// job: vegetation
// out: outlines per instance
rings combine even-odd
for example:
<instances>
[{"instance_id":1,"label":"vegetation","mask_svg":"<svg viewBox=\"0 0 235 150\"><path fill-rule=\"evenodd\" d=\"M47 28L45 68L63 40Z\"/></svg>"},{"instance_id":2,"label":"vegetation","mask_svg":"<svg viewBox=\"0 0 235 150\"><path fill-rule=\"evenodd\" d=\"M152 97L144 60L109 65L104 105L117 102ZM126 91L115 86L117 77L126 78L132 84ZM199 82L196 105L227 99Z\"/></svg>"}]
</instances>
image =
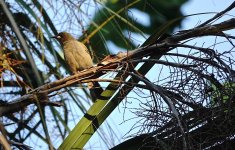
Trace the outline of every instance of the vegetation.
<instances>
[{"instance_id":1,"label":"vegetation","mask_svg":"<svg viewBox=\"0 0 235 150\"><path fill-rule=\"evenodd\" d=\"M0 141L3 149L10 149L14 147L21 149L37 148L60 149L82 149L89 141L92 135L97 132L102 143L106 144L107 149L111 148L116 149L191 149L226 148L234 145L234 90L234 44L234 35L226 32L235 28L235 20L231 17L224 22L223 16L235 7L235 3L205 22L189 30L182 31L169 35L175 27L179 26L183 18L179 7L186 1L182 0L173 0L153 2L136 0L130 1L72 1L29 1L17 0L15 1L1 1L0 18L1 62L0 66L1 80L1 99L0 103L1 131ZM77 38L86 44L98 65L74 75L68 76L68 66L64 63L62 51L58 44L49 37L65 30L81 38ZM109 145L107 141L118 134L115 130L106 120L113 110L122 104L138 102L139 106L128 108L135 114L138 121L132 129L139 129L134 135L130 134L131 138L120 144ZM103 91L95 103L91 102L89 93L86 86L87 82L99 82L103 87ZM149 24L145 25L137 20L134 12L142 12L149 17ZM110 48L108 43L112 43L124 50L116 55L117 48ZM135 38L145 38L146 40L140 47ZM201 38L205 42L201 45L196 42ZM71 129L71 122L75 122L76 126ZM107 126L100 126L103 122L107 122ZM205 38L208 35L214 42ZM104 133L104 129L108 131Z\"/></svg>"}]
</instances>

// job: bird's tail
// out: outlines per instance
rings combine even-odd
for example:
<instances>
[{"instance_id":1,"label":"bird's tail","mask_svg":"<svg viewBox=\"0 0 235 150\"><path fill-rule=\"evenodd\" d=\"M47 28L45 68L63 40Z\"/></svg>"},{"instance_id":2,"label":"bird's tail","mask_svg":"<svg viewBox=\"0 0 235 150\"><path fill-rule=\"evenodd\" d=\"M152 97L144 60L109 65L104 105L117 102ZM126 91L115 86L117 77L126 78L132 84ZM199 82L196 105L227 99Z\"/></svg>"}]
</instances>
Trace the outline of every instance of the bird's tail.
<instances>
[{"instance_id":1,"label":"bird's tail","mask_svg":"<svg viewBox=\"0 0 235 150\"><path fill-rule=\"evenodd\" d=\"M97 99L98 99L103 91L103 89L98 82L91 82L87 83L87 84L90 91L91 99L94 103L96 100Z\"/></svg>"}]
</instances>

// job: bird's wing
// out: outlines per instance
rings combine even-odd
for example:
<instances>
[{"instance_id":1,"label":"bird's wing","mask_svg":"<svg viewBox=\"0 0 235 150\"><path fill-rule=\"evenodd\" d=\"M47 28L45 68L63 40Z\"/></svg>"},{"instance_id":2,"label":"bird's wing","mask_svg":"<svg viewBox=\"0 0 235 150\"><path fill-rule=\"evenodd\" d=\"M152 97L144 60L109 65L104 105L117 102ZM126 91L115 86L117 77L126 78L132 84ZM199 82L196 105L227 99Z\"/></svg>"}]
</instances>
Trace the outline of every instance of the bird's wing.
<instances>
[{"instance_id":1,"label":"bird's wing","mask_svg":"<svg viewBox=\"0 0 235 150\"><path fill-rule=\"evenodd\" d=\"M72 41L68 43L71 48L71 52L73 56L76 61L78 68L76 69L81 70L88 68L92 66L92 60L90 55L85 45L82 43L78 41Z\"/></svg>"}]
</instances>

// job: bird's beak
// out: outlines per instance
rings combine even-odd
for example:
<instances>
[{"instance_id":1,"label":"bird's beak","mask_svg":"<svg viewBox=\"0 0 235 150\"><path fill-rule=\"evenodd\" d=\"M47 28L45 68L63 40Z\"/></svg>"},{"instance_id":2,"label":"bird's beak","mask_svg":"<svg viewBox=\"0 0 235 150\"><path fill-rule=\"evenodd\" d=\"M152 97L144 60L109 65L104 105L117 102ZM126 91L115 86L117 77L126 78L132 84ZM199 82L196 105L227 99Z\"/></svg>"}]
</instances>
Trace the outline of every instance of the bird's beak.
<instances>
[{"instance_id":1,"label":"bird's beak","mask_svg":"<svg viewBox=\"0 0 235 150\"><path fill-rule=\"evenodd\" d=\"M53 38L57 39L57 36L53 36L49 38Z\"/></svg>"},{"instance_id":2,"label":"bird's beak","mask_svg":"<svg viewBox=\"0 0 235 150\"><path fill-rule=\"evenodd\" d=\"M61 36L57 35L53 36L50 38L54 38L58 40L61 39Z\"/></svg>"}]
</instances>

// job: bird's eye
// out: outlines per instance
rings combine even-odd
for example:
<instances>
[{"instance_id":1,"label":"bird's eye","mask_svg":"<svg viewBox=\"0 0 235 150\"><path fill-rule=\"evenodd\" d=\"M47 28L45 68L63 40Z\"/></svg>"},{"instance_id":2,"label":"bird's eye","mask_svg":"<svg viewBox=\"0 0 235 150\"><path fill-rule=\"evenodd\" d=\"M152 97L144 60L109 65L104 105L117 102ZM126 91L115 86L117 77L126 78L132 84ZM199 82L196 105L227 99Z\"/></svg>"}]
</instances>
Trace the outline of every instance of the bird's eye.
<instances>
[{"instance_id":1,"label":"bird's eye","mask_svg":"<svg viewBox=\"0 0 235 150\"><path fill-rule=\"evenodd\" d=\"M61 36L57 35L59 36L56 36L57 39L61 39Z\"/></svg>"}]
</instances>

